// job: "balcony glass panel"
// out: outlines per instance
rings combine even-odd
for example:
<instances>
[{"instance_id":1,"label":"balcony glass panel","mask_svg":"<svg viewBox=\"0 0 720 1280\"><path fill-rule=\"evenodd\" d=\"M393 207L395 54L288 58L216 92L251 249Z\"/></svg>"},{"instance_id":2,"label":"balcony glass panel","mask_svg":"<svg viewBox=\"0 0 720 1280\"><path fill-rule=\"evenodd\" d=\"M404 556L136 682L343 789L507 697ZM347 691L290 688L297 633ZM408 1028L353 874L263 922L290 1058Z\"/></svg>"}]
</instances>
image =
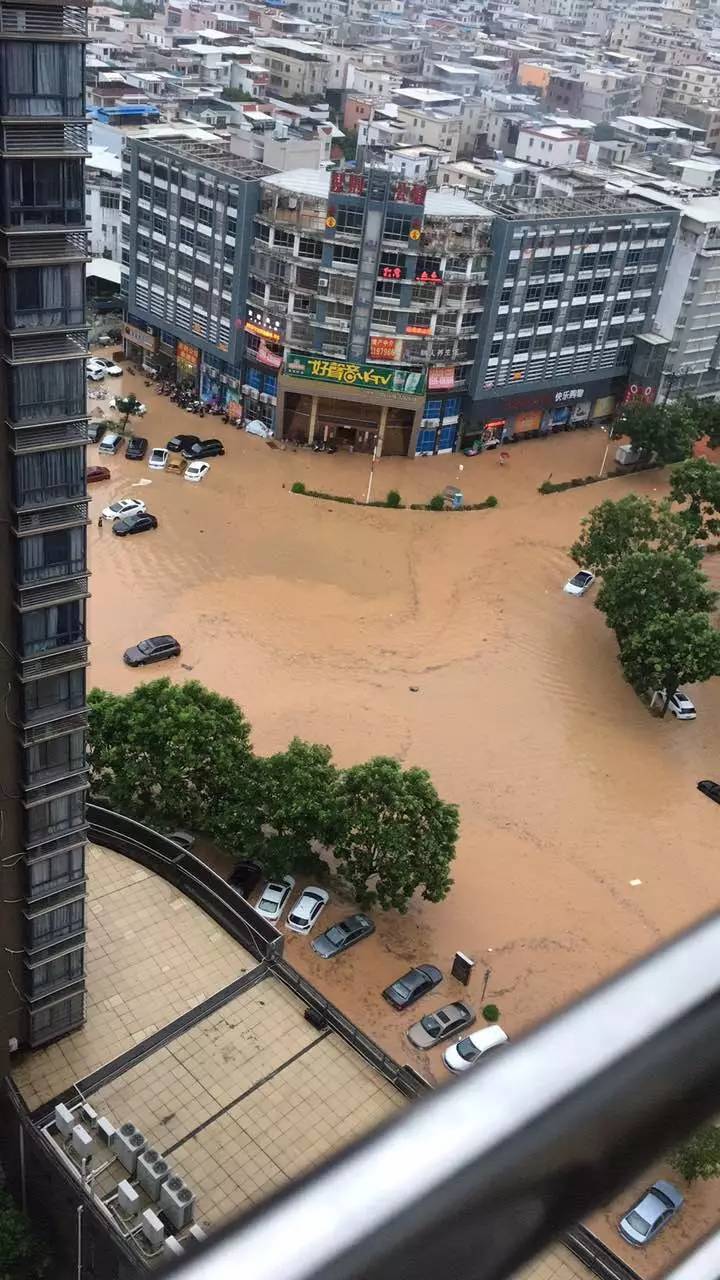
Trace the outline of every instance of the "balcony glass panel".
<instances>
[{"instance_id":1,"label":"balcony glass panel","mask_svg":"<svg viewBox=\"0 0 720 1280\"><path fill-rule=\"evenodd\" d=\"M55 159L41 159L5 160L6 184L2 189L2 222L11 226L84 226L84 160Z\"/></svg>"},{"instance_id":2,"label":"balcony glass panel","mask_svg":"<svg viewBox=\"0 0 720 1280\"><path fill-rule=\"evenodd\" d=\"M84 363L79 360L21 365L11 369L9 375L9 412L11 421L21 423L40 420L51 421L58 418L80 416L85 412L86 398L86 385Z\"/></svg>"},{"instance_id":3,"label":"balcony glass panel","mask_svg":"<svg viewBox=\"0 0 720 1280\"><path fill-rule=\"evenodd\" d=\"M27 821L28 839L32 841L52 838L81 825L84 818L85 796L84 790L57 797L29 808L27 812Z\"/></svg>"},{"instance_id":4,"label":"balcony glass panel","mask_svg":"<svg viewBox=\"0 0 720 1280\"><path fill-rule=\"evenodd\" d=\"M14 503L19 508L48 504L81 498L86 495L85 464L85 448L71 448L17 456L13 470Z\"/></svg>"},{"instance_id":5,"label":"balcony glass panel","mask_svg":"<svg viewBox=\"0 0 720 1280\"><path fill-rule=\"evenodd\" d=\"M30 1044L34 1047L54 1038L66 1031L81 1024L84 1017L84 993L78 992L45 1008L31 1012L30 1027Z\"/></svg>"},{"instance_id":6,"label":"balcony glass panel","mask_svg":"<svg viewBox=\"0 0 720 1280\"><path fill-rule=\"evenodd\" d=\"M23 718L25 722L35 722L46 721L48 717L60 716L86 706L85 670L76 670L51 676L28 683L22 687L23 697Z\"/></svg>"},{"instance_id":7,"label":"balcony glass panel","mask_svg":"<svg viewBox=\"0 0 720 1280\"><path fill-rule=\"evenodd\" d=\"M23 762L25 782L27 786L39 785L84 769L86 764L85 733L81 730L43 741L25 749Z\"/></svg>"},{"instance_id":8,"label":"balcony glass panel","mask_svg":"<svg viewBox=\"0 0 720 1280\"><path fill-rule=\"evenodd\" d=\"M85 601L73 601L42 609L35 610L22 616L20 624L21 632L21 657L26 658L45 653L51 653L54 649L66 647L81 642L85 639Z\"/></svg>"},{"instance_id":9,"label":"balcony glass panel","mask_svg":"<svg viewBox=\"0 0 720 1280\"><path fill-rule=\"evenodd\" d=\"M44 857L32 860L27 863L27 873L29 897L33 898L61 890L84 878L84 850L82 846Z\"/></svg>"},{"instance_id":10,"label":"balcony glass panel","mask_svg":"<svg viewBox=\"0 0 720 1280\"><path fill-rule=\"evenodd\" d=\"M0 111L5 117L81 117L85 115L83 49L82 44L26 41L3 45L0 60L2 71L0 75Z\"/></svg>"},{"instance_id":11,"label":"balcony glass panel","mask_svg":"<svg viewBox=\"0 0 720 1280\"><path fill-rule=\"evenodd\" d=\"M53 580L82 572L86 569L85 527L78 527L50 531L19 539L16 545L16 568L17 580L20 585Z\"/></svg>"},{"instance_id":12,"label":"balcony glass panel","mask_svg":"<svg viewBox=\"0 0 720 1280\"><path fill-rule=\"evenodd\" d=\"M11 272L8 279L9 286L6 301L6 321L9 328L22 330L82 324L85 318L85 292L83 268L81 264L38 266L19 268Z\"/></svg>"},{"instance_id":13,"label":"balcony glass panel","mask_svg":"<svg viewBox=\"0 0 720 1280\"><path fill-rule=\"evenodd\" d=\"M84 949L80 947L64 955L57 957L45 964L31 967L27 970L29 995L36 997L78 979L82 978L84 966Z\"/></svg>"}]
</instances>

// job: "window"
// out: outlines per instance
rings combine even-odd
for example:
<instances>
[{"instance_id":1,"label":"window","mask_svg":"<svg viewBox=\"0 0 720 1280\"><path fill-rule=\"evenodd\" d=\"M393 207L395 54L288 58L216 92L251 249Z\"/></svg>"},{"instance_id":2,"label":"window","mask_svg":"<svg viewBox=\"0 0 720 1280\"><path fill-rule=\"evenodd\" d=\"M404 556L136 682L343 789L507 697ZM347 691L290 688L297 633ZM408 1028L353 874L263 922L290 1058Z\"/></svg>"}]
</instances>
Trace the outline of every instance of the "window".
<instances>
[{"instance_id":1,"label":"window","mask_svg":"<svg viewBox=\"0 0 720 1280\"><path fill-rule=\"evenodd\" d=\"M72 417L86 413L86 389L83 362L79 360L57 362L20 365L11 369L9 380L10 418L19 424L31 422L38 418L46 420L54 415L58 417Z\"/></svg>"},{"instance_id":2,"label":"window","mask_svg":"<svg viewBox=\"0 0 720 1280\"><path fill-rule=\"evenodd\" d=\"M322 241L301 235L299 245L299 255L303 257L310 257L318 260L321 259L323 248Z\"/></svg>"},{"instance_id":3,"label":"window","mask_svg":"<svg viewBox=\"0 0 720 1280\"><path fill-rule=\"evenodd\" d=\"M641 254L640 250L632 249L627 251L626 260L626 265L636 265L640 260Z\"/></svg>"},{"instance_id":4,"label":"window","mask_svg":"<svg viewBox=\"0 0 720 1280\"><path fill-rule=\"evenodd\" d=\"M86 699L84 670L80 669L29 682L22 687L24 719L34 722L52 719L72 711L84 708Z\"/></svg>"},{"instance_id":5,"label":"window","mask_svg":"<svg viewBox=\"0 0 720 1280\"><path fill-rule=\"evenodd\" d=\"M526 294L526 301L539 301L543 293L543 286L536 284L534 285L529 285Z\"/></svg>"},{"instance_id":6,"label":"window","mask_svg":"<svg viewBox=\"0 0 720 1280\"><path fill-rule=\"evenodd\" d=\"M594 253L584 253L581 258L580 267L581 270L593 270L596 265L597 255Z\"/></svg>"},{"instance_id":7,"label":"window","mask_svg":"<svg viewBox=\"0 0 720 1280\"><path fill-rule=\"evenodd\" d=\"M30 1040L32 1045L37 1045L82 1022L84 1013L84 998L83 993L79 992L64 1000L60 1000L50 1006L31 1012Z\"/></svg>"},{"instance_id":8,"label":"window","mask_svg":"<svg viewBox=\"0 0 720 1280\"><path fill-rule=\"evenodd\" d=\"M553 324L557 313L554 309L541 310L539 317L539 323L542 325Z\"/></svg>"},{"instance_id":9,"label":"window","mask_svg":"<svg viewBox=\"0 0 720 1280\"><path fill-rule=\"evenodd\" d=\"M55 530L18 539L16 546L16 572L20 585L44 581L83 571L86 567L84 526L79 528Z\"/></svg>"},{"instance_id":10,"label":"window","mask_svg":"<svg viewBox=\"0 0 720 1280\"><path fill-rule=\"evenodd\" d=\"M21 41L3 45L0 67L0 84L2 88L2 115L33 117L83 117L85 108L83 94L84 62L82 45L31 41Z\"/></svg>"},{"instance_id":11,"label":"window","mask_svg":"<svg viewBox=\"0 0 720 1280\"><path fill-rule=\"evenodd\" d=\"M53 223L64 225L81 225L84 221L84 189L83 166L72 161L44 160L5 161L8 180L8 209L2 220L14 226L46 225ZM3 207L6 198L3 191Z\"/></svg>"},{"instance_id":12,"label":"window","mask_svg":"<svg viewBox=\"0 0 720 1280\"><path fill-rule=\"evenodd\" d=\"M531 340L529 337L522 337L517 339L515 346L515 353L523 353L528 352L530 348Z\"/></svg>"},{"instance_id":13,"label":"window","mask_svg":"<svg viewBox=\"0 0 720 1280\"><path fill-rule=\"evenodd\" d=\"M599 317L601 309L601 303L594 303L587 306L585 313L585 320L593 320Z\"/></svg>"},{"instance_id":14,"label":"window","mask_svg":"<svg viewBox=\"0 0 720 1280\"><path fill-rule=\"evenodd\" d=\"M411 218L407 216L387 215L385 219L385 224L383 234L384 238L407 241L411 228Z\"/></svg>"},{"instance_id":15,"label":"window","mask_svg":"<svg viewBox=\"0 0 720 1280\"><path fill-rule=\"evenodd\" d=\"M609 268L612 263L614 255L612 252L602 252L598 255L597 264L598 268L603 269Z\"/></svg>"},{"instance_id":16,"label":"window","mask_svg":"<svg viewBox=\"0 0 720 1280\"><path fill-rule=\"evenodd\" d=\"M577 281L574 286L575 290L575 295L576 297L589 295L591 282L587 280L584 281Z\"/></svg>"},{"instance_id":17,"label":"window","mask_svg":"<svg viewBox=\"0 0 720 1280\"><path fill-rule=\"evenodd\" d=\"M425 413L425 417L439 420L442 408L442 401L439 399L426 400Z\"/></svg>"},{"instance_id":18,"label":"window","mask_svg":"<svg viewBox=\"0 0 720 1280\"><path fill-rule=\"evenodd\" d=\"M451 397L446 400L443 414L444 418L453 417L459 415L460 409L460 397Z\"/></svg>"},{"instance_id":19,"label":"window","mask_svg":"<svg viewBox=\"0 0 720 1280\"><path fill-rule=\"evenodd\" d=\"M81 947L55 958L42 965L28 966L28 971L30 994L36 996L65 985L82 977L84 966L84 949Z\"/></svg>"},{"instance_id":20,"label":"window","mask_svg":"<svg viewBox=\"0 0 720 1280\"><path fill-rule=\"evenodd\" d=\"M512 295L512 289L508 287L502 289L500 296L500 303L501 305L509 303ZM528 289L528 299L530 299L531 293L531 289L538 289L538 298L542 290L539 286L530 286Z\"/></svg>"},{"instance_id":21,"label":"window","mask_svg":"<svg viewBox=\"0 0 720 1280\"><path fill-rule=\"evenodd\" d=\"M165 216L157 213L153 214L152 223L153 230L164 235L167 235L167 220Z\"/></svg>"},{"instance_id":22,"label":"window","mask_svg":"<svg viewBox=\"0 0 720 1280\"><path fill-rule=\"evenodd\" d=\"M559 298L560 290L561 286L559 282L546 284L545 293L545 300L551 300Z\"/></svg>"},{"instance_id":23,"label":"window","mask_svg":"<svg viewBox=\"0 0 720 1280\"><path fill-rule=\"evenodd\" d=\"M80 448L17 455L14 466L14 501L19 508L50 504L84 496L86 491L84 450Z\"/></svg>"},{"instance_id":24,"label":"window","mask_svg":"<svg viewBox=\"0 0 720 1280\"><path fill-rule=\"evenodd\" d=\"M69 733L45 740L25 749L24 756L24 776L28 785L33 785L81 771L86 767L84 730L75 730Z\"/></svg>"},{"instance_id":25,"label":"window","mask_svg":"<svg viewBox=\"0 0 720 1280\"><path fill-rule=\"evenodd\" d=\"M363 218L363 214L362 210L351 209L342 205L337 211L337 232L360 232L362 228Z\"/></svg>"},{"instance_id":26,"label":"window","mask_svg":"<svg viewBox=\"0 0 720 1280\"><path fill-rule=\"evenodd\" d=\"M628 309L628 300L621 300L616 302L613 308L613 316L621 316L626 314Z\"/></svg>"},{"instance_id":27,"label":"window","mask_svg":"<svg viewBox=\"0 0 720 1280\"><path fill-rule=\"evenodd\" d=\"M80 790L64 796L57 797L30 807L27 812L28 841L34 843L41 842L83 825L84 819L84 791Z\"/></svg>"},{"instance_id":28,"label":"window","mask_svg":"<svg viewBox=\"0 0 720 1280\"><path fill-rule=\"evenodd\" d=\"M502 340L497 340L492 343L490 349L490 356L498 356L502 347Z\"/></svg>"},{"instance_id":29,"label":"window","mask_svg":"<svg viewBox=\"0 0 720 1280\"><path fill-rule=\"evenodd\" d=\"M116 210L120 208L120 192L100 191L100 207L107 209L114 209Z\"/></svg>"},{"instance_id":30,"label":"window","mask_svg":"<svg viewBox=\"0 0 720 1280\"><path fill-rule=\"evenodd\" d=\"M279 228L275 228L274 237L274 245L281 247L293 248L295 239L294 234L285 231Z\"/></svg>"},{"instance_id":31,"label":"window","mask_svg":"<svg viewBox=\"0 0 720 1280\"><path fill-rule=\"evenodd\" d=\"M180 202L180 216L185 217L193 221L195 220L195 203L187 198L181 197Z\"/></svg>"},{"instance_id":32,"label":"window","mask_svg":"<svg viewBox=\"0 0 720 1280\"><path fill-rule=\"evenodd\" d=\"M85 638L85 601L74 601L23 614L21 618L21 648L24 658L82 642Z\"/></svg>"}]
</instances>

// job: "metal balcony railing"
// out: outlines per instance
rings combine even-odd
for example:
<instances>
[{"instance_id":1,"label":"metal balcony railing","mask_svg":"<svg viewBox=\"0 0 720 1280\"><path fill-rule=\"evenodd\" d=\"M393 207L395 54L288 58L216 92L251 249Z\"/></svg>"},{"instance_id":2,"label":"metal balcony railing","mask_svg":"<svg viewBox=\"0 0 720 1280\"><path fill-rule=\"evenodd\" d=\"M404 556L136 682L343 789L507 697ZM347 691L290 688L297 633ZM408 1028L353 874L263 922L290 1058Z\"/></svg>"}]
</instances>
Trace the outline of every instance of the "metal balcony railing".
<instances>
[{"instance_id":1,"label":"metal balcony railing","mask_svg":"<svg viewBox=\"0 0 720 1280\"><path fill-rule=\"evenodd\" d=\"M12 428L8 423L10 451L15 454L80 445L88 443L88 426L87 419L76 419L47 425ZM18 502L18 506L26 504Z\"/></svg>"},{"instance_id":2,"label":"metal balcony railing","mask_svg":"<svg viewBox=\"0 0 720 1280\"><path fill-rule=\"evenodd\" d=\"M47 722L35 725L25 724L20 735L21 746L29 747L75 731L83 731L87 728L88 720L87 710L68 712L68 708L61 704L56 704L54 708L49 707L39 714L44 714L48 717Z\"/></svg>"},{"instance_id":3,"label":"metal balcony railing","mask_svg":"<svg viewBox=\"0 0 720 1280\"><path fill-rule=\"evenodd\" d=\"M88 509L89 497L83 497L77 501L46 509L41 509L31 512L20 512L16 514L14 525L15 530L18 535L41 533L48 530L74 527L88 523Z\"/></svg>"},{"instance_id":4,"label":"metal balcony railing","mask_svg":"<svg viewBox=\"0 0 720 1280\"><path fill-rule=\"evenodd\" d=\"M17 232L0 234L0 260L11 266L77 261L87 261L89 257L87 231L78 231L38 233Z\"/></svg>"},{"instance_id":5,"label":"metal balcony railing","mask_svg":"<svg viewBox=\"0 0 720 1280\"><path fill-rule=\"evenodd\" d=\"M62 325L51 331L36 334L28 329L5 339L5 359L13 364L88 356L88 328L68 330Z\"/></svg>"},{"instance_id":6,"label":"metal balcony railing","mask_svg":"<svg viewBox=\"0 0 720 1280\"><path fill-rule=\"evenodd\" d=\"M47 585L22 587L17 588L15 605L20 614L38 608L90 598L88 572L66 577Z\"/></svg>"},{"instance_id":7,"label":"metal balcony railing","mask_svg":"<svg viewBox=\"0 0 720 1280\"><path fill-rule=\"evenodd\" d=\"M87 665L88 655L88 642L80 641L73 642L69 638L67 644L50 653L19 658L18 667L18 677L22 683L29 681L79 668Z\"/></svg>"},{"instance_id":8,"label":"metal balcony railing","mask_svg":"<svg viewBox=\"0 0 720 1280\"><path fill-rule=\"evenodd\" d=\"M26 8L3 4L0 7L0 35L23 38L80 39L88 36L87 10L83 8L70 6L49 6Z\"/></svg>"},{"instance_id":9,"label":"metal balcony railing","mask_svg":"<svg viewBox=\"0 0 720 1280\"><path fill-rule=\"evenodd\" d=\"M50 157L57 156L84 157L88 155L87 136L87 124L83 122L63 123L51 122L42 116L34 123L13 124L5 123L0 126L0 153L8 157Z\"/></svg>"},{"instance_id":10,"label":"metal balcony railing","mask_svg":"<svg viewBox=\"0 0 720 1280\"><path fill-rule=\"evenodd\" d=\"M361 1280L437 1280L437 1276L468 1276L475 1280L504 1280L591 1210L617 1192L652 1160L717 1111L720 1063L720 917L713 917L547 1022L489 1062L410 1107L395 1120L223 1232L186 1260L178 1273L185 1280ZM679 1265L671 1280L715 1280L720 1270L720 1236L715 1236Z\"/></svg>"}]
</instances>

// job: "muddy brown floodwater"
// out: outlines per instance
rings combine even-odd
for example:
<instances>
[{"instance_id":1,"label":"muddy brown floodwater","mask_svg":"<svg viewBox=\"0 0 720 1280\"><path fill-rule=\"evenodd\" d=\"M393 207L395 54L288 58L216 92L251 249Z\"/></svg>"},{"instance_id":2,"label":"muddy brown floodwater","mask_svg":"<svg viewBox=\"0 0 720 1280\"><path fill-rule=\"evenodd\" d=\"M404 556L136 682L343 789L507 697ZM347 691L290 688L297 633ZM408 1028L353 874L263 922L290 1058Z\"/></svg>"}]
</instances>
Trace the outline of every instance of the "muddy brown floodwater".
<instances>
[{"instance_id":1,"label":"muddy brown floodwater","mask_svg":"<svg viewBox=\"0 0 720 1280\"><path fill-rule=\"evenodd\" d=\"M590 596L579 600L561 593L572 566L566 554L584 512L603 498L664 491L661 472L546 497L536 493L540 481L597 472L607 437L597 430L516 445L505 467L496 457L381 460L376 469L375 494L397 487L406 501L425 500L448 483L458 483L472 502L496 493L498 509L460 515L353 508L290 494L297 478L323 491L365 496L367 458L274 450L210 417L199 422L125 374L125 386L144 397L150 409L139 430L158 445L178 430L224 438L227 451L199 486L118 457L111 463L112 481L92 488L90 638L92 684L122 692L157 675L197 678L245 707L260 752L282 749L295 734L330 744L341 766L380 752L428 769L442 796L459 803L462 821L453 891L442 905L415 902L407 914L378 915L376 935L336 961L320 962L303 939L288 938L288 955L322 990L401 1061L413 1060L404 1033L413 1017L394 1014L379 997L380 989L412 963L434 960L447 972L457 947L476 959L470 1001L494 1001L511 1036L716 905L720 810L695 790L698 778L718 776L719 681L697 689L697 721L654 720L622 680L613 639ZM158 532L120 541L95 526L101 504L136 493L160 519ZM122 650L147 634L174 632L183 644L182 660L139 674L123 666ZM437 1053L413 1058L430 1079L440 1080L445 1072ZM461 994L461 987L447 977L432 1003ZM347 905L334 902L324 924L343 914ZM717 584L720 557L708 563Z\"/></svg>"}]
</instances>

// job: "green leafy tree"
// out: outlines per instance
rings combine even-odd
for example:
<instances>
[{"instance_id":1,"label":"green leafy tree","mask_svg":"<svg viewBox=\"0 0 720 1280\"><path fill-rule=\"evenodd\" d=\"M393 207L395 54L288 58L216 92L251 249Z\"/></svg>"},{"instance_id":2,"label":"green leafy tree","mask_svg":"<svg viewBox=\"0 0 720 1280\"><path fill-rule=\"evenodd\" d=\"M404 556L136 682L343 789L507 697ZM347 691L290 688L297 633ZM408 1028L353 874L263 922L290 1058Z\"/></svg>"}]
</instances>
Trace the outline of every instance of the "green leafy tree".
<instances>
[{"instance_id":1,"label":"green leafy tree","mask_svg":"<svg viewBox=\"0 0 720 1280\"><path fill-rule=\"evenodd\" d=\"M630 439L632 445L644 461L655 457L661 463L678 462L690 456L695 442L704 434L702 426L692 405L682 399L670 404L654 405L636 401L628 405L618 426Z\"/></svg>"},{"instance_id":2,"label":"green leafy tree","mask_svg":"<svg viewBox=\"0 0 720 1280\"><path fill-rule=\"evenodd\" d=\"M652 618L639 630L626 637L620 648L620 660L626 680L640 693L664 689L665 695L662 711L664 717L670 699L682 684L702 682L720 673L720 634L712 625L707 613L680 613L671 614L663 613Z\"/></svg>"},{"instance_id":3,"label":"green leafy tree","mask_svg":"<svg viewBox=\"0 0 720 1280\"><path fill-rule=\"evenodd\" d=\"M710 447L715 448L720 447L720 403L710 399L700 399L689 394L684 394L680 399L687 413L693 417L697 426L698 438L707 437Z\"/></svg>"},{"instance_id":4,"label":"green leafy tree","mask_svg":"<svg viewBox=\"0 0 720 1280\"><path fill-rule=\"evenodd\" d=\"M688 1139L670 1154L670 1164L686 1181L691 1182L700 1179L711 1179L720 1176L720 1129L711 1123L702 1126Z\"/></svg>"},{"instance_id":5,"label":"green leafy tree","mask_svg":"<svg viewBox=\"0 0 720 1280\"><path fill-rule=\"evenodd\" d=\"M28 1220L16 1207L6 1190L0 1190L0 1280L39 1280L48 1273L50 1262L40 1244L33 1235Z\"/></svg>"},{"instance_id":6,"label":"green leafy tree","mask_svg":"<svg viewBox=\"0 0 720 1280\"><path fill-rule=\"evenodd\" d=\"M673 615L677 613L708 613L715 605L717 594L709 587L707 578L681 551L632 551L608 570L596 599L596 606L605 614L607 623L615 632L622 649L627 638L640 632L654 619L661 615Z\"/></svg>"},{"instance_id":7,"label":"green leafy tree","mask_svg":"<svg viewBox=\"0 0 720 1280\"><path fill-rule=\"evenodd\" d=\"M692 538L688 529L670 510L666 503L658 504L646 497L630 494L618 501L606 500L593 509L582 521L580 536L568 552L577 564L598 574L604 574L630 552L656 550L682 550L692 558L699 559L699 553L691 546Z\"/></svg>"},{"instance_id":8,"label":"green leafy tree","mask_svg":"<svg viewBox=\"0 0 720 1280\"><path fill-rule=\"evenodd\" d=\"M720 468L703 457L686 459L674 468L670 482L670 497L678 504L687 504L679 514L687 529L694 537L704 540L710 535L717 536L720 532Z\"/></svg>"},{"instance_id":9,"label":"green leafy tree","mask_svg":"<svg viewBox=\"0 0 720 1280\"><path fill-rule=\"evenodd\" d=\"M452 885L450 870L455 853L459 822L458 807L440 799L427 772L418 768L403 769L394 758L376 757L367 762L347 769L340 776L336 790L339 828L334 850L339 872L361 904L405 911L414 892L422 886L422 897L433 902L443 900Z\"/></svg>"},{"instance_id":10,"label":"green leafy tree","mask_svg":"<svg viewBox=\"0 0 720 1280\"><path fill-rule=\"evenodd\" d=\"M253 96L237 88L227 86L222 89L221 97L228 101L235 102L250 102L254 101Z\"/></svg>"},{"instance_id":11,"label":"green leafy tree","mask_svg":"<svg viewBox=\"0 0 720 1280\"><path fill-rule=\"evenodd\" d=\"M113 809L164 828L182 825L194 830L211 830L215 815L230 795L238 808L245 806L251 828L256 780L256 762L250 746L250 727L240 708L231 700L208 690L194 680L175 686L166 678L143 684L125 696L94 690L90 695L90 762L92 791L107 797Z\"/></svg>"},{"instance_id":12,"label":"green leafy tree","mask_svg":"<svg viewBox=\"0 0 720 1280\"><path fill-rule=\"evenodd\" d=\"M123 397L117 397L115 401L115 409L121 416L121 421L115 424L119 433L126 436L132 434L128 424L131 417L136 417L141 415L141 403L133 393Z\"/></svg>"},{"instance_id":13,"label":"green leafy tree","mask_svg":"<svg viewBox=\"0 0 720 1280\"><path fill-rule=\"evenodd\" d=\"M257 857L269 875L279 876L294 868L318 875L326 870L316 846L332 846L337 832L336 772L329 747L305 742L295 737L286 751L257 760L256 790L251 815L251 829L248 829L248 805L231 802L224 806L214 827L214 832L224 843Z\"/></svg>"}]
</instances>

